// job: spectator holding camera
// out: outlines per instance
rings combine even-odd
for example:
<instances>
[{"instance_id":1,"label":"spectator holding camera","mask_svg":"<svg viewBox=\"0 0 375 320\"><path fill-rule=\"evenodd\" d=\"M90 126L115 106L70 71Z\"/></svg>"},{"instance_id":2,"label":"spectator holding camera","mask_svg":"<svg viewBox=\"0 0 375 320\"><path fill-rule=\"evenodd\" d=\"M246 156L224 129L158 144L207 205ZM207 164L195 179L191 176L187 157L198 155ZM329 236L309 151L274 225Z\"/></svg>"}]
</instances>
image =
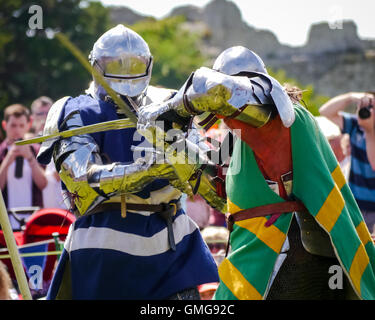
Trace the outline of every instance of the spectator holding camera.
<instances>
[{"instance_id":1,"label":"spectator holding camera","mask_svg":"<svg viewBox=\"0 0 375 320\"><path fill-rule=\"evenodd\" d=\"M350 92L332 98L319 109L321 115L326 117L338 125L342 132L349 134L350 138L351 158L351 165L349 179L349 185L361 211L370 233L374 233L375 221L375 114L374 116L375 97L373 93L359 92ZM343 111L352 105L356 106L356 114L350 114Z\"/></svg>"},{"instance_id":2,"label":"spectator holding camera","mask_svg":"<svg viewBox=\"0 0 375 320\"><path fill-rule=\"evenodd\" d=\"M42 135L44 127L48 113L49 110L53 104L54 103L52 99L46 96L41 96L34 100L31 105L31 109L32 125L29 132L35 135Z\"/></svg>"},{"instance_id":3,"label":"spectator holding camera","mask_svg":"<svg viewBox=\"0 0 375 320\"><path fill-rule=\"evenodd\" d=\"M4 113L4 119L2 122L2 126L6 134L6 138L0 145L0 186L7 208L27 207L34 206L42 207L43 205L41 190L47 185L47 180L45 176L44 168L37 162L36 157L40 145L34 145L16 146L13 142L23 139L25 135L29 130L31 126L30 112L26 107L20 104L14 104L5 108Z\"/></svg>"}]
</instances>

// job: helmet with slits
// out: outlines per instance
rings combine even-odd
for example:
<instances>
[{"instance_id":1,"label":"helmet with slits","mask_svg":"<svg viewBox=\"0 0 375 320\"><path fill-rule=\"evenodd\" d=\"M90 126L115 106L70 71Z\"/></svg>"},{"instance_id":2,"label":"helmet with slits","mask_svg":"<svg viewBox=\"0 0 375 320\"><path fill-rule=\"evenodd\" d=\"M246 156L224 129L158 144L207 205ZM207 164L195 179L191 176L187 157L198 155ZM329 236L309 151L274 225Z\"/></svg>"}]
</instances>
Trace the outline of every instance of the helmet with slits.
<instances>
[{"instance_id":1,"label":"helmet with slits","mask_svg":"<svg viewBox=\"0 0 375 320\"><path fill-rule=\"evenodd\" d=\"M112 89L119 94L125 96L130 97L135 101L139 100L138 98L144 95L150 82L153 62L151 54L148 46L144 39L138 34L132 30L120 24L106 32L95 42L94 46L89 58L92 66L99 71Z\"/></svg>"}]
</instances>

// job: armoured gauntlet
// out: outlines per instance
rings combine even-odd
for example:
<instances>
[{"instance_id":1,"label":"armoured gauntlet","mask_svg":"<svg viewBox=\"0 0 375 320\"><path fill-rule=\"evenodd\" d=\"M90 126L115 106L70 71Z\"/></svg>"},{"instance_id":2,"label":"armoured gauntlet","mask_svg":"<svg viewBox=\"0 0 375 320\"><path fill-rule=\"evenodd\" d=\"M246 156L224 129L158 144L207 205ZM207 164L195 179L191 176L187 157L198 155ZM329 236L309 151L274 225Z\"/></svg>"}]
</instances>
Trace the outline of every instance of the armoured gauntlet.
<instances>
[{"instance_id":1,"label":"armoured gauntlet","mask_svg":"<svg viewBox=\"0 0 375 320\"><path fill-rule=\"evenodd\" d=\"M213 113L224 117L228 117L238 119L255 127L259 127L267 123L277 111L280 115L281 119L287 128L293 123L295 117L292 103L284 89L275 79L268 75L248 72L241 76L230 76L208 68L202 67L195 72L173 98L162 103L145 106L140 109L138 121L138 129L143 130L151 128L156 125L158 120L167 120L183 123L182 119L190 118L192 115L201 114L205 112Z\"/></svg>"},{"instance_id":2,"label":"armoured gauntlet","mask_svg":"<svg viewBox=\"0 0 375 320\"><path fill-rule=\"evenodd\" d=\"M186 194L191 195L198 192L211 206L223 212L226 212L226 200L219 196L216 191L215 183L204 171L207 166L215 167L217 163L213 163L208 156L211 150L197 130L194 126L185 134L182 130L168 130L166 132L157 126L149 127L150 130L143 130L142 132L148 141L154 144L155 148L163 154L167 162L172 164L176 177L173 179L169 178L172 185ZM159 126L163 126L163 121Z\"/></svg>"},{"instance_id":3,"label":"armoured gauntlet","mask_svg":"<svg viewBox=\"0 0 375 320\"><path fill-rule=\"evenodd\" d=\"M149 127L158 120L164 120L166 113L169 117L173 110L176 114L176 121L180 118L189 118L193 115L209 112L226 117L231 117L238 114L237 118L254 126L258 127L264 124L270 119L273 108L272 100L262 95L262 101L257 98L253 92L253 87L250 81L247 77L229 76L207 68L200 68L195 72L173 98L161 104L154 104L142 107L139 113L138 125L138 129L145 129Z\"/></svg>"},{"instance_id":4,"label":"armoured gauntlet","mask_svg":"<svg viewBox=\"0 0 375 320\"><path fill-rule=\"evenodd\" d=\"M132 193L140 191L146 184L150 183L153 179L158 178L176 179L176 178L173 168L168 164L150 164L139 161L130 165L126 165L119 163L115 163L108 165L91 164L88 170L87 178L90 186L107 195L126 193Z\"/></svg>"}]
</instances>

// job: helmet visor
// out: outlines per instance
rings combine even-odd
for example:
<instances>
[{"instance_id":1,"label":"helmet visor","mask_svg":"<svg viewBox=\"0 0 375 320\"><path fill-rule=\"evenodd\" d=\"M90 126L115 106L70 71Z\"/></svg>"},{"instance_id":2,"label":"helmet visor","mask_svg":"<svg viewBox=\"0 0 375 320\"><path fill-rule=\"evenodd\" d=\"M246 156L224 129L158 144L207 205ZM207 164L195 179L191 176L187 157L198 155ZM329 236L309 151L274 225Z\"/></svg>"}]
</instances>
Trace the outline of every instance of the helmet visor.
<instances>
[{"instance_id":1,"label":"helmet visor","mask_svg":"<svg viewBox=\"0 0 375 320\"><path fill-rule=\"evenodd\" d=\"M120 59L107 58L103 58L100 64L96 59L94 63L102 72L103 76L107 78L124 79L135 79L144 77L149 76L152 63L152 56L149 60L142 57L130 56L125 57L127 58ZM104 64L104 67L100 66Z\"/></svg>"},{"instance_id":2,"label":"helmet visor","mask_svg":"<svg viewBox=\"0 0 375 320\"><path fill-rule=\"evenodd\" d=\"M149 84L151 75L153 62L151 57L147 60L141 57L133 57L129 60L129 56L126 60L112 59L104 64L106 66L105 71L96 60L94 64L102 73L107 82L113 90L124 96L135 97L143 93Z\"/></svg>"},{"instance_id":3,"label":"helmet visor","mask_svg":"<svg viewBox=\"0 0 375 320\"><path fill-rule=\"evenodd\" d=\"M113 90L122 95L130 97L136 97L143 93L147 87L149 83L150 79L149 77L141 77L143 78L129 79L124 79L106 78L107 81L109 85Z\"/></svg>"}]
</instances>

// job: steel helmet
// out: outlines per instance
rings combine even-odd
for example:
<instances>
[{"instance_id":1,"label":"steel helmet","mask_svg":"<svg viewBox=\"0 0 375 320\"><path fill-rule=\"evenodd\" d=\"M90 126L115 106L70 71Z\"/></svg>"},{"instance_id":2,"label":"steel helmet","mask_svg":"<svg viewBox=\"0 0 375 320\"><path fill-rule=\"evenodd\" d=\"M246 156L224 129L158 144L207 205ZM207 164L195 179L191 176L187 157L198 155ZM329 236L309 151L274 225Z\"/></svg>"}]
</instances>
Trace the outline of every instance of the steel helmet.
<instances>
[{"instance_id":1,"label":"steel helmet","mask_svg":"<svg viewBox=\"0 0 375 320\"><path fill-rule=\"evenodd\" d=\"M255 89L261 87L261 90L257 92L260 96L264 94L266 99L267 97L271 97L276 107L282 121L285 127L290 127L293 123L295 119L293 104L286 91L277 80L268 74L264 63L258 55L252 51L242 46L234 46L223 51L217 58L214 63L213 68L215 70L228 75L238 75L241 73L247 73L248 78L251 78L250 82Z\"/></svg>"},{"instance_id":2,"label":"steel helmet","mask_svg":"<svg viewBox=\"0 0 375 320\"><path fill-rule=\"evenodd\" d=\"M149 48L147 44L142 37L132 30L120 24L106 32L95 42L94 46L89 58L91 63L103 76L111 88L118 93L122 95L134 98L144 95L150 81L153 61Z\"/></svg>"},{"instance_id":3,"label":"steel helmet","mask_svg":"<svg viewBox=\"0 0 375 320\"><path fill-rule=\"evenodd\" d=\"M264 73L267 74L267 71L264 63L258 55L252 51L242 46L234 46L223 51L217 58L213 66L213 69L229 75L234 75L244 71Z\"/></svg>"}]
</instances>

